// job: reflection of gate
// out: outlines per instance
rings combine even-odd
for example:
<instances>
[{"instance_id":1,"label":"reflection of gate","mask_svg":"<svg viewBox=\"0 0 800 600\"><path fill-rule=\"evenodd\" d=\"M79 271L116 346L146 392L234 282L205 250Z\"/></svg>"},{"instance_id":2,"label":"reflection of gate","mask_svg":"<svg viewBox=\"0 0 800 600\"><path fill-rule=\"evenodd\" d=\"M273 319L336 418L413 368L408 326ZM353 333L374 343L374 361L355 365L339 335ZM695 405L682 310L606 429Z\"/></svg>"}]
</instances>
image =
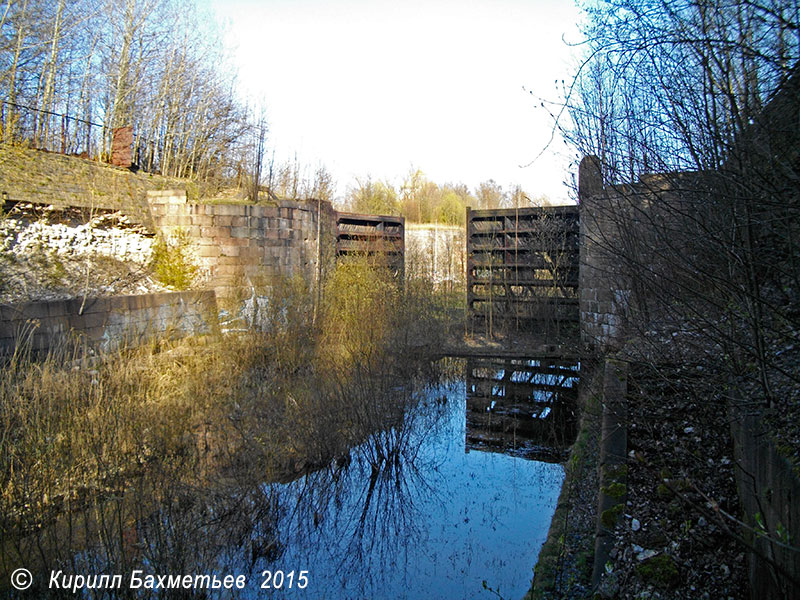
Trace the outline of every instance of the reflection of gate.
<instances>
[{"instance_id":1,"label":"reflection of gate","mask_svg":"<svg viewBox=\"0 0 800 600\"><path fill-rule=\"evenodd\" d=\"M578 294L579 252L579 209L575 206L556 207L467 211L467 300L470 320L475 332L525 331L545 336L570 334L577 330L579 317Z\"/></svg>"},{"instance_id":2,"label":"reflection of gate","mask_svg":"<svg viewBox=\"0 0 800 600\"><path fill-rule=\"evenodd\" d=\"M345 213L337 213L337 231L336 252L337 256L367 256L379 258L402 277L404 270L404 227L405 221L403 217L368 215Z\"/></svg>"},{"instance_id":3,"label":"reflection of gate","mask_svg":"<svg viewBox=\"0 0 800 600\"><path fill-rule=\"evenodd\" d=\"M468 359L467 364L467 408L465 449L470 450L486 450L544 460L560 460L573 442L577 431L576 409L580 364L575 360L540 359Z\"/></svg>"}]
</instances>

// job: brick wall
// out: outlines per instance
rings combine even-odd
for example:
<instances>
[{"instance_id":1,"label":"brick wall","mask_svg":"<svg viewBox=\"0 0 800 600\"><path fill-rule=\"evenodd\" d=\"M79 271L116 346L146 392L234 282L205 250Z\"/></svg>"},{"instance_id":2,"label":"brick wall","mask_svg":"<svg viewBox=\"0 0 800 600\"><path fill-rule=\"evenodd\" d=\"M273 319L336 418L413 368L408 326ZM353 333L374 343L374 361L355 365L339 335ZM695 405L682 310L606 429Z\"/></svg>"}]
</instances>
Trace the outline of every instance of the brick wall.
<instances>
[{"instance_id":1,"label":"brick wall","mask_svg":"<svg viewBox=\"0 0 800 600\"><path fill-rule=\"evenodd\" d=\"M305 203L284 201L278 206L226 204L189 204L183 191L148 192L148 200L155 229L168 237L180 229L190 234L195 261L214 290L221 296L228 296L239 287L252 287L267 284L274 276L300 274L312 281L316 279L319 266L320 248L318 244L318 233L321 238L323 262L333 247L331 236L335 236L335 214L329 202L312 202ZM322 216L319 223L318 208Z\"/></svg>"},{"instance_id":2,"label":"brick wall","mask_svg":"<svg viewBox=\"0 0 800 600\"><path fill-rule=\"evenodd\" d=\"M44 351L56 344L63 335L73 332L83 335L93 345L102 350L111 350L124 343L135 345L150 337L166 334L179 336L211 332L217 328L217 310L215 294L210 291L188 292L88 298L0 305L0 353L12 353L18 341L30 340L33 350Z\"/></svg>"}]
</instances>

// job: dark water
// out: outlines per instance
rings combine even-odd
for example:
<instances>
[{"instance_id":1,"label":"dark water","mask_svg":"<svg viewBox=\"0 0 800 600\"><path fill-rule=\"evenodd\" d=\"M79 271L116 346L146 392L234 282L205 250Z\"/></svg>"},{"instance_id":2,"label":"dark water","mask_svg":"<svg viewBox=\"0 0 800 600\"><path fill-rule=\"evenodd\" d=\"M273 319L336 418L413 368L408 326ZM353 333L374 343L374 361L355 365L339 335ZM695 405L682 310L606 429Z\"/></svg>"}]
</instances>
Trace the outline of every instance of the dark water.
<instances>
[{"instance_id":1,"label":"dark water","mask_svg":"<svg viewBox=\"0 0 800 600\"><path fill-rule=\"evenodd\" d=\"M130 574L139 569L139 576L201 574L242 576L247 583L239 590L133 590L134 597L180 597L341 599L348 598L492 598L496 590L503 598L521 598L529 588L533 567L546 536L564 476L560 461L574 438L577 365L540 360L495 360L466 361L464 378L452 385L423 388L398 424L372 433L365 441L329 465L288 483L240 484L204 489L188 489L170 495L171 501L131 524L109 520L107 530L99 529L102 545L67 558L46 560L50 565L35 575L36 586L26 593L42 593L53 564L67 574L122 574L123 590L78 590L78 596L97 598L130 597Z\"/></svg>"}]
</instances>

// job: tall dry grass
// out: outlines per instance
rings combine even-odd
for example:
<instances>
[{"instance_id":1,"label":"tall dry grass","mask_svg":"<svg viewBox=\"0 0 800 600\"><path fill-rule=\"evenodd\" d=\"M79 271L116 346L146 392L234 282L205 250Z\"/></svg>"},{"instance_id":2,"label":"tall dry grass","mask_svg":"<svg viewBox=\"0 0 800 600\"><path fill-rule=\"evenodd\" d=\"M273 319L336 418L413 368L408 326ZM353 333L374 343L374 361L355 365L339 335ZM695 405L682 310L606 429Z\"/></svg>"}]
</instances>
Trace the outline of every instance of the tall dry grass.
<instances>
[{"instance_id":1,"label":"tall dry grass","mask_svg":"<svg viewBox=\"0 0 800 600\"><path fill-rule=\"evenodd\" d=\"M315 294L301 278L273 281L260 327L243 334L153 342L95 357L79 340L66 339L45 357L34 357L22 349L8 359L0 381L0 570L6 573L35 559L42 565L71 563L83 549L99 548L107 571L109 563L119 570L132 561L142 560L143 547L153 554L147 560L167 560L178 546L192 547L183 525L175 525L156 540L142 541L139 524L157 519L172 521L174 515L207 515L210 509L198 509L211 499L226 506L238 497L257 497L261 482L288 479L348 455L350 448L374 432L386 432L386 449L413 413L415 378L443 331L447 308L423 282L401 283L368 261L340 263L327 283L315 321Z\"/></svg>"}]
</instances>

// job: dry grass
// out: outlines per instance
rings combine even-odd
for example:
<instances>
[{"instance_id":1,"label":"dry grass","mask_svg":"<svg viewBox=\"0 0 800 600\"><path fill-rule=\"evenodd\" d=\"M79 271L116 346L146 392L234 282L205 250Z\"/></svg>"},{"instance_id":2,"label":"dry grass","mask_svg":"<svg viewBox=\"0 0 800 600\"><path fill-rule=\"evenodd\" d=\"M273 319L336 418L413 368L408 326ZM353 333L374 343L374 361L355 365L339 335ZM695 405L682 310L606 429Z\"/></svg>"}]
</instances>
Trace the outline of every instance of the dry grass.
<instances>
[{"instance_id":1,"label":"dry grass","mask_svg":"<svg viewBox=\"0 0 800 600\"><path fill-rule=\"evenodd\" d=\"M68 562L80 549L99 546L112 564L124 565L134 553L125 543L135 525L160 511L195 505L199 497L231 497L231 490L258 490L259 482L287 479L346 455L354 444L405 419L414 397L398 391L399 378L409 378L425 355L416 343L422 334L437 336L436 302L424 286L403 290L379 272L351 265L338 271L325 291L324 302L314 323L313 294L300 279L274 283L262 328L246 334L152 342L146 346L95 357L77 341L66 340L45 358L35 359L21 350L7 362L0 384L0 537L3 541L0 571L9 571L21 564L52 564L53 556Z\"/></svg>"}]
</instances>

